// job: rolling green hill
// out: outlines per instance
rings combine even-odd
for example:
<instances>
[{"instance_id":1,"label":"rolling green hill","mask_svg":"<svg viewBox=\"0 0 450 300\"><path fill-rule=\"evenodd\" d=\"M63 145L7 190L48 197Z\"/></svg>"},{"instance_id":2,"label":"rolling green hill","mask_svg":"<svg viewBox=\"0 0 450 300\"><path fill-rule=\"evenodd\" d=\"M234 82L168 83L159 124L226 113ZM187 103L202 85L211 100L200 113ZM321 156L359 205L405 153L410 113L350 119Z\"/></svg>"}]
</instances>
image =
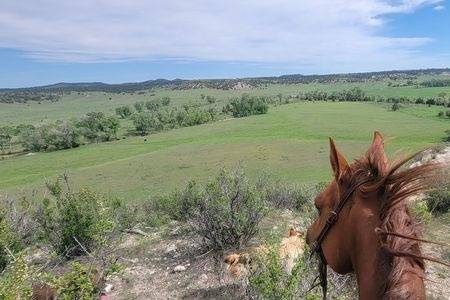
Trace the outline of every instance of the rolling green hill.
<instances>
[{"instance_id":1,"label":"rolling green hill","mask_svg":"<svg viewBox=\"0 0 450 300\"><path fill-rule=\"evenodd\" d=\"M59 101L54 102L46 101L30 101L26 103L0 103L0 125L35 124L81 116L92 111L101 111L107 113L114 114L115 108L121 105L131 105L136 102L155 99L167 96L172 99L171 105L180 106L184 104L192 104L209 105L206 101L201 99L201 94L215 97L218 101L212 105L220 109L230 98L238 97L244 93L248 93L252 95L274 96L281 94L285 97L304 92L318 90L327 92L340 91L354 87L359 87L370 96L399 97L427 97L436 96L443 92L450 96L450 87L435 87L427 88L423 87L417 88L412 86L396 87L388 86L388 81L373 81L358 83L324 83L292 84L273 84L252 88L246 88L235 90L224 90L208 88L204 88L181 90L162 88L135 93L73 92L69 94L64 94Z\"/></svg>"},{"instance_id":2,"label":"rolling green hill","mask_svg":"<svg viewBox=\"0 0 450 300\"><path fill-rule=\"evenodd\" d=\"M240 161L246 165L249 175L253 178L264 173L293 182L316 182L326 180L330 177L328 157L328 136L333 136L346 155L353 157L364 152L370 142L374 130L380 130L388 139L387 149L391 154L396 150L413 151L440 142L449 126L448 120L440 120L424 113L410 113L416 110L392 112L382 105L362 103L305 102L272 107L268 114L238 119L228 119L211 124L179 129L143 137L133 137L113 142L89 145L74 149L47 153L39 153L0 161L0 193L29 193L33 189L41 190L46 179L68 171L76 185L94 186L97 190L121 196L131 201L144 199L150 195L172 190L192 179L204 181L214 175L221 166L235 166Z\"/></svg>"}]
</instances>

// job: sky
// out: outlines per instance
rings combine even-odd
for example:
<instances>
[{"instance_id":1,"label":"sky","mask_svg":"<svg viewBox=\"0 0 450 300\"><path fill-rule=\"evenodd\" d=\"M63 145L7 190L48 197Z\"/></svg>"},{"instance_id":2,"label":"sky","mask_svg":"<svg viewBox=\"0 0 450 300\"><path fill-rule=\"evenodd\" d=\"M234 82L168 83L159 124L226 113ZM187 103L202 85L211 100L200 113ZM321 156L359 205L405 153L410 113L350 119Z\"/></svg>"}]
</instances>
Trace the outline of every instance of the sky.
<instances>
[{"instance_id":1,"label":"sky","mask_svg":"<svg viewBox=\"0 0 450 300\"><path fill-rule=\"evenodd\" d=\"M289 74L317 74L445 67L450 67L450 0L193 0L20 0L0 0L0 88L33 86L63 82L83 82L100 81L108 83L134 82L160 78L175 79L229 78L284 75Z\"/></svg>"}]
</instances>

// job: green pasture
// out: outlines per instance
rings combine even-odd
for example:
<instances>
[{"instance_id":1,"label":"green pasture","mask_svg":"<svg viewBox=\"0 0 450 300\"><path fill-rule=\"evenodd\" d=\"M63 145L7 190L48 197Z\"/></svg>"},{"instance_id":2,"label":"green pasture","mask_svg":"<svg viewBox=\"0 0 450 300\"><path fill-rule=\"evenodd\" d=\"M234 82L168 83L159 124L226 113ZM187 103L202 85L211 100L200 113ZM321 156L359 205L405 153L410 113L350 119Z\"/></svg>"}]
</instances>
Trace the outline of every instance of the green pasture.
<instances>
[{"instance_id":1,"label":"green pasture","mask_svg":"<svg viewBox=\"0 0 450 300\"><path fill-rule=\"evenodd\" d=\"M68 119L74 117L79 117L91 111L101 111L114 114L115 108L121 105L131 105L136 102L169 96L172 100L171 105L178 106L190 103L198 103L202 105L209 105L206 101L201 99L201 94L213 96L218 100L213 106L220 108L231 98L239 96L244 93L256 95L274 96L281 93L284 97L308 91L320 90L329 92L358 87L365 91L368 95L393 96L422 97L435 96L442 92L450 94L450 87L426 88L417 88L412 86L402 87L389 87L386 81L371 81L360 83L328 83L320 84L316 83L306 84L272 84L257 88L237 90L197 89L182 90L162 89L147 91L143 94L135 93L126 93L118 94L99 92L86 92L80 93L74 92L64 95L61 100L54 102L43 101L40 104L32 101L22 104L15 103L11 104L0 103L0 125L35 124L57 120Z\"/></svg>"},{"instance_id":2,"label":"green pasture","mask_svg":"<svg viewBox=\"0 0 450 300\"><path fill-rule=\"evenodd\" d=\"M69 173L75 185L93 186L97 190L119 196L131 201L138 201L153 195L171 191L192 179L204 182L214 176L221 167L232 167L240 162L244 164L251 178L265 174L294 183L318 182L330 179L328 152L328 136L334 137L338 145L349 158L355 157L365 152L370 142L374 130L380 130L387 138L387 149L390 155L398 151L411 152L441 142L446 130L450 128L448 119L440 119L426 112L426 106L411 105L396 112L390 111L386 105L367 103L347 103L308 102L271 107L268 114L238 119L228 119L205 125L178 129L143 137L131 137L113 142L87 145L75 149L22 156L0 161L0 194L29 194L33 191L41 194L45 181L64 172ZM182 91L193 98L194 91Z\"/></svg>"}]
</instances>

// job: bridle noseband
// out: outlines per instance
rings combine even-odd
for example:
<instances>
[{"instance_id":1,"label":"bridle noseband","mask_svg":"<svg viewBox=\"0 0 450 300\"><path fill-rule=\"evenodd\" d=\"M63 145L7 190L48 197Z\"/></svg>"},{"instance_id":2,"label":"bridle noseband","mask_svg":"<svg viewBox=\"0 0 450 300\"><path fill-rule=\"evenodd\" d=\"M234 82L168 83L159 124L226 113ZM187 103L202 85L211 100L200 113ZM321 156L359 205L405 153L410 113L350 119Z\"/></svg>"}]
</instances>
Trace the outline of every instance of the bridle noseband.
<instances>
[{"instance_id":1,"label":"bridle noseband","mask_svg":"<svg viewBox=\"0 0 450 300\"><path fill-rule=\"evenodd\" d=\"M365 178L360 181L353 184L346 192L340 200L338 204L334 209L329 212L329 215L324 226L320 232L317 238L313 243L311 247L311 256L317 253L319 258L319 274L313 282L313 286L310 290L320 284L322 288L323 295L323 299L326 299L327 291L327 262L322 249L321 245L327 234L332 227L337 221L342 210L355 191L364 184L370 181L370 178ZM319 279L319 283L315 285L314 284L318 278Z\"/></svg>"}]
</instances>

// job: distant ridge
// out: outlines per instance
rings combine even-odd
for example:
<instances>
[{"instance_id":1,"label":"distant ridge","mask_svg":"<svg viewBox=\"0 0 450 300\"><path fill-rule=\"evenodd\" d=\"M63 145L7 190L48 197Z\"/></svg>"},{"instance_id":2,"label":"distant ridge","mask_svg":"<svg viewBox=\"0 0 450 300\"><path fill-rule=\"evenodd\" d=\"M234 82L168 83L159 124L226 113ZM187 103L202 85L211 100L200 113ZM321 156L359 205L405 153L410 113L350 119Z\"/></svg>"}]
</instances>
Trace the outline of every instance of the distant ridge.
<instances>
[{"instance_id":1,"label":"distant ridge","mask_svg":"<svg viewBox=\"0 0 450 300\"><path fill-rule=\"evenodd\" d=\"M162 79L150 80L141 82L114 84L108 84L101 82L91 82L69 83L64 82L48 85L23 88L6 88L0 89L0 92L74 92L88 91L113 92L133 92L155 88L164 87L179 89L201 88L238 89L255 86L262 84L275 83L287 84L294 83L303 83L318 82L322 83L343 81L350 82L360 82L370 80L378 80L388 77L392 78L425 75L450 75L450 68L435 68L431 69L405 70L398 70L374 72L350 73L331 74L317 75L319 74L309 75L296 74L268 77L257 77L230 79L203 79L188 80L176 79L172 80Z\"/></svg>"}]
</instances>

